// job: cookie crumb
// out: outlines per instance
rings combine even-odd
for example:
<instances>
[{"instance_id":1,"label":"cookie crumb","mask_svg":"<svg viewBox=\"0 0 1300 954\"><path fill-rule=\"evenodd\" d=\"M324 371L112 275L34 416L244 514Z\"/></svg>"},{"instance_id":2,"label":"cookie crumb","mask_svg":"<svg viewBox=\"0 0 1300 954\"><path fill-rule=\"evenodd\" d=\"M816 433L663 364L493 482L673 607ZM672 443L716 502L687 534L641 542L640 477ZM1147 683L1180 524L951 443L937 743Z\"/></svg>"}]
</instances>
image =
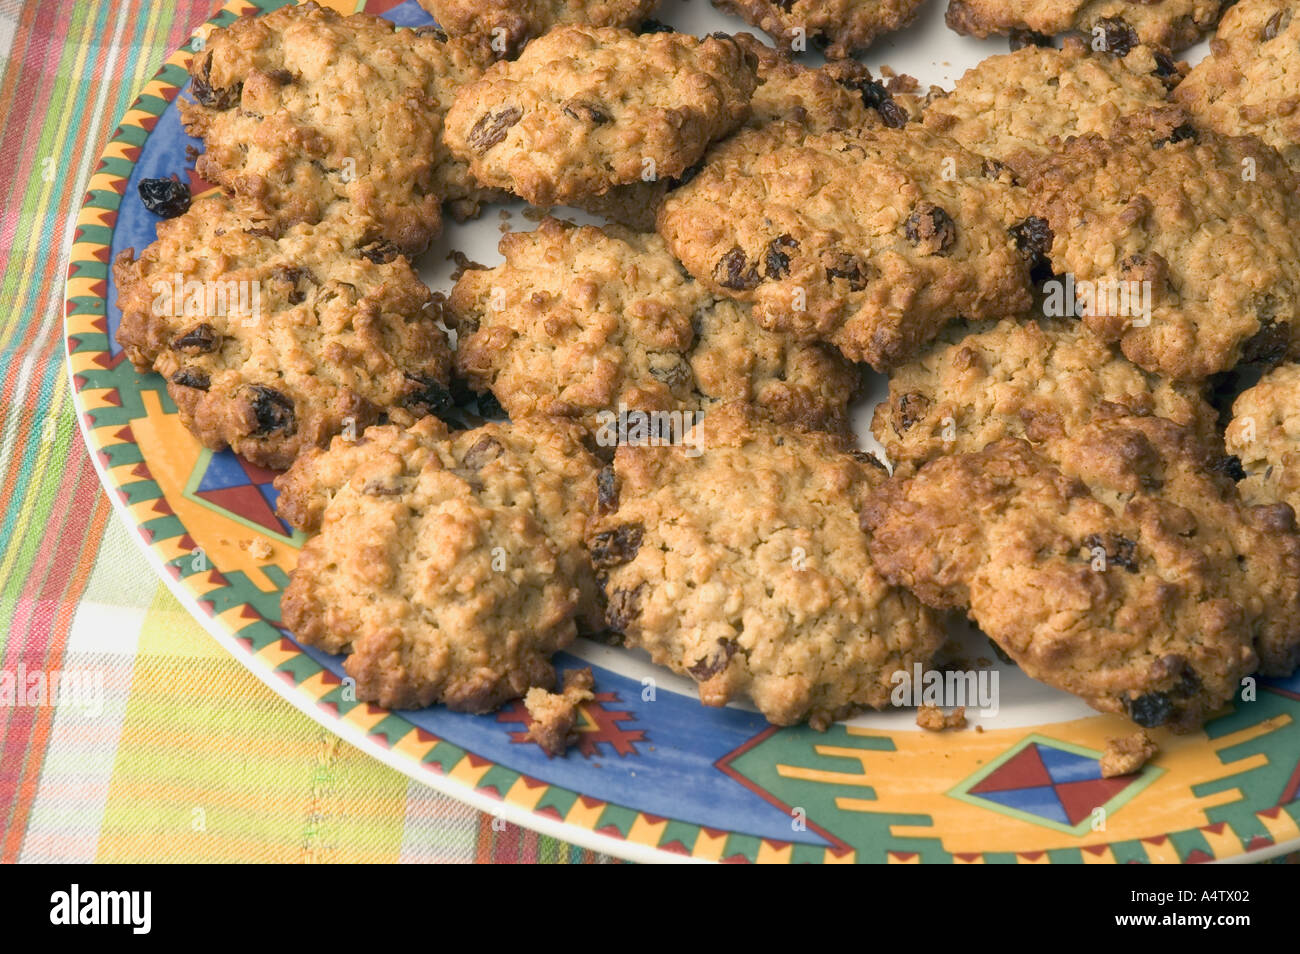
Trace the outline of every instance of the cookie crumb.
<instances>
[{"instance_id":1,"label":"cookie crumb","mask_svg":"<svg viewBox=\"0 0 1300 954\"><path fill-rule=\"evenodd\" d=\"M548 210L536 207L530 204L525 207L522 213L524 218L534 222L540 222L549 214Z\"/></svg>"},{"instance_id":2,"label":"cookie crumb","mask_svg":"<svg viewBox=\"0 0 1300 954\"><path fill-rule=\"evenodd\" d=\"M928 731L938 732L948 729L961 729L966 727L965 707L957 707L950 713L945 714L940 707L927 704L917 708L916 725Z\"/></svg>"},{"instance_id":3,"label":"cookie crumb","mask_svg":"<svg viewBox=\"0 0 1300 954\"><path fill-rule=\"evenodd\" d=\"M1107 739L1107 744L1100 762L1102 777L1109 778L1132 774L1138 771L1158 753L1158 747L1146 732L1139 731L1127 736Z\"/></svg>"},{"instance_id":4,"label":"cookie crumb","mask_svg":"<svg viewBox=\"0 0 1300 954\"><path fill-rule=\"evenodd\" d=\"M256 559L263 560L270 558L273 553L273 548L269 542L262 538L255 538L250 540L244 540L240 541L240 547Z\"/></svg>"},{"instance_id":5,"label":"cookie crumb","mask_svg":"<svg viewBox=\"0 0 1300 954\"><path fill-rule=\"evenodd\" d=\"M590 667L566 672L561 692L555 693L536 687L529 690L523 701L531 720L527 733L528 739L538 744L549 757L563 755L568 746L577 740L577 734L574 730L581 703L594 699L593 689L594 679Z\"/></svg>"},{"instance_id":6,"label":"cookie crumb","mask_svg":"<svg viewBox=\"0 0 1300 954\"><path fill-rule=\"evenodd\" d=\"M447 260L453 261L456 266L451 275L452 281L458 281L467 271L476 270L486 270L487 266L472 260L464 253L458 250L452 250L447 256Z\"/></svg>"}]
</instances>

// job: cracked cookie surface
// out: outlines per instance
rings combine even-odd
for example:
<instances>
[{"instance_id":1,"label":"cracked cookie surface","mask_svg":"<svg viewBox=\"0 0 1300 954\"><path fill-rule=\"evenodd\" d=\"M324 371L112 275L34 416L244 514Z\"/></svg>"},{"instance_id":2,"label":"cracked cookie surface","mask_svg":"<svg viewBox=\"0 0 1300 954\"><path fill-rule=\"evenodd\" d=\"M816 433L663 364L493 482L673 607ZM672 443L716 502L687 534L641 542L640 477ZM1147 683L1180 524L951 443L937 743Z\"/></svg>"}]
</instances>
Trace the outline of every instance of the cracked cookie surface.
<instances>
[{"instance_id":1,"label":"cracked cookie surface","mask_svg":"<svg viewBox=\"0 0 1300 954\"><path fill-rule=\"evenodd\" d=\"M1233 416L1226 433L1227 451L1240 459L1246 475L1239 484L1244 498L1249 502L1258 504L1287 503L1300 514L1300 365L1286 364L1270 372L1237 399L1233 406Z\"/></svg>"},{"instance_id":2,"label":"cracked cookie surface","mask_svg":"<svg viewBox=\"0 0 1300 954\"><path fill-rule=\"evenodd\" d=\"M1265 672L1291 672L1300 650L1300 538L1290 509L1243 505L1231 481L1216 471L1191 433L1159 417L1096 420L1068 440L1037 450L1023 440L1000 440L977 452L939 457L910 477L893 478L871 497L862 513L876 564L887 580L909 588L931 607L963 609L1029 676L1077 695L1102 711L1126 714L1142 725L1190 730L1231 699L1241 680L1261 662Z\"/></svg>"},{"instance_id":3,"label":"cracked cookie surface","mask_svg":"<svg viewBox=\"0 0 1300 954\"><path fill-rule=\"evenodd\" d=\"M1213 29L1226 2L1222 0L1058 0L949 0L945 22L956 32L981 38L1021 30L1048 36L1080 31L1105 48L1122 55L1140 42L1178 52L1193 44Z\"/></svg>"},{"instance_id":4,"label":"cracked cookie surface","mask_svg":"<svg viewBox=\"0 0 1300 954\"><path fill-rule=\"evenodd\" d=\"M847 445L827 435L796 431L765 423L734 403L712 411L697 427L698 457L683 447L622 446L615 455L612 480L602 494L600 515L589 528L588 544L606 588L609 626L623 633L627 645L647 650L654 661L696 680L702 702L713 707L747 696L773 724L809 721L818 729L863 707L888 707L895 672L926 664L945 639L942 627L910 594L885 584L873 567L855 513L867 489L885 477L878 465L846 451Z\"/></svg>"},{"instance_id":5,"label":"cracked cookie surface","mask_svg":"<svg viewBox=\"0 0 1300 954\"><path fill-rule=\"evenodd\" d=\"M1190 111L1196 123L1226 135L1254 135L1280 151L1294 168L1300 168L1300 18L1291 0L1242 0L1228 10L1210 44L1211 54L1195 66L1174 93L1175 99Z\"/></svg>"},{"instance_id":6,"label":"cracked cookie surface","mask_svg":"<svg viewBox=\"0 0 1300 954\"><path fill-rule=\"evenodd\" d=\"M461 87L447 117L447 142L454 153L468 162L473 176L484 185L506 189L541 207L576 203L619 186L678 177L701 157L709 143L735 129L745 119L756 82L755 68L739 45L729 38L707 37L703 40L674 32L639 35L615 28L561 27L530 43L517 61L494 63L479 81Z\"/></svg>"},{"instance_id":7,"label":"cracked cookie surface","mask_svg":"<svg viewBox=\"0 0 1300 954\"><path fill-rule=\"evenodd\" d=\"M779 122L737 134L712 150L703 168L691 181L670 193L658 213L658 231L694 277L715 291L753 304L758 323L801 339L827 341L849 357L883 372L910 358L958 314L977 320L1028 309L1030 260L1016 234L1027 214L1026 196L985 159L912 123L902 128L879 127L858 132L833 131L815 135L795 124Z\"/></svg>"},{"instance_id":8,"label":"cracked cookie surface","mask_svg":"<svg viewBox=\"0 0 1300 954\"><path fill-rule=\"evenodd\" d=\"M530 41L559 26L570 25L634 28L652 13L660 0L419 0L420 5L433 15L439 26L453 37L473 37L500 56L514 56Z\"/></svg>"},{"instance_id":9,"label":"cracked cookie surface","mask_svg":"<svg viewBox=\"0 0 1300 954\"><path fill-rule=\"evenodd\" d=\"M486 712L534 687L550 688L555 682L550 656L574 640L580 615L598 615L593 570L582 544L582 528L595 503L597 465L583 447L581 431L566 422L525 420L452 433L429 415L405 430L390 424L370 428L354 443L337 438L330 450L312 452L278 481L284 511L320 528L304 547L281 604L283 624L298 640L332 653L348 653L343 667L356 681L357 698L392 708L422 707L440 702L457 711Z\"/></svg>"},{"instance_id":10,"label":"cracked cookie surface","mask_svg":"<svg viewBox=\"0 0 1300 954\"><path fill-rule=\"evenodd\" d=\"M927 353L898 369L890 378L888 400L876 406L871 427L899 474L909 474L928 461L942 455L975 452L1000 439L1021 438L1035 445L1069 439L1091 420L1107 417L1157 415L1193 429L1208 448L1217 442L1214 412L1195 389L1170 383L1137 367L1073 321L1061 319L1007 319L997 323L948 329Z\"/></svg>"},{"instance_id":11,"label":"cracked cookie surface","mask_svg":"<svg viewBox=\"0 0 1300 954\"><path fill-rule=\"evenodd\" d=\"M1111 139L1082 135L1040 164L1027 183L1034 212L1051 229L1045 241L1054 271L1096 288L1150 289L1150 314L1131 299L1101 294L1083 323L1106 341L1119 341L1126 356L1143 368L1180 380L1201 380L1245 361L1277 361L1300 353L1300 183L1277 151L1250 137L1226 137L1189 126L1178 108L1126 116Z\"/></svg>"},{"instance_id":12,"label":"cracked cookie surface","mask_svg":"<svg viewBox=\"0 0 1300 954\"><path fill-rule=\"evenodd\" d=\"M868 48L878 36L904 28L913 21L924 0L714 0L714 5L725 12L738 16L767 33L779 45L789 49L797 37L801 37L805 48L811 43L821 46L829 60L850 58L855 51Z\"/></svg>"},{"instance_id":13,"label":"cracked cookie surface","mask_svg":"<svg viewBox=\"0 0 1300 954\"><path fill-rule=\"evenodd\" d=\"M1007 163L1017 175L1023 175L1033 160L1051 154L1071 137L1087 133L1110 135L1119 116L1168 104L1168 85L1180 78L1179 68L1166 54L1143 45L1123 56L1093 52L1079 40L1068 40L1062 49L1027 46L1008 54L989 57L960 77L951 93L933 100L925 112L924 123L934 132L948 136L975 153Z\"/></svg>"},{"instance_id":14,"label":"cracked cookie surface","mask_svg":"<svg viewBox=\"0 0 1300 954\"><path fill-rule=\"evenodd\" d=\"M431 29L396 29L388 22L366 14L347 16L311 3L286 6L263 16L242 18L213 32L191 63L193 103L181 100L182 119L189 133L204 140L206 151L197 159L197 173L237 195L242 207L275 233L301 222L320 222L338 202L350 205L355 215L372 220L371 238L391 242L408 255L420 254L439 231L444 200L459 219L475 213L479 201L493 194L471 183L466 166L451 157L442 141L442 121L456 88L479 77L490 59L471 44L446 40Z\"/></svg>"},{"instance_id":15,"label":"cracked cookie surface","mask_svg":"<svg viewBox=\"0 0 1300 954\"><path fill-rule=\"evenodd\" d=\"M436 325L430 293L404 258L366 257L358 247L365 227L345 218L294 227L275 239L237 210L225 195L197 199L185 214L158 224L158 239L135 257L133 248L124 251L113 264L122 320L116 336L136 368L160 373L185 425L210 449L230 447L260 467L288 467L303 450L322 445L349 426L358 432L394 408L419 413L440 409L447 399L451 357L445 333Z\"/></svg>"},{"instance_id":16,"label":"cracked cookie surface","mask_svg":"<svg viewBox=\"0 0 1300 954\"><path fill-rule=\"evenodd\" d=\"M506 263L493 269L468 271L460 278L447 301L447 321L458 330L457 369L477 391L490 390L510 415L539 413L575 418L599 436L603 420L625 408L635 411L701 411L722 400L753 401L774 418L805 427L846 430L848 403L857 383L857 373L830 348L798 342L756 326L743 304L721 299L684 274L657 234L638 234L612 226L601 229L546 218L534 232L512 232L499 243Z\"/></svg>"}]
</instances>

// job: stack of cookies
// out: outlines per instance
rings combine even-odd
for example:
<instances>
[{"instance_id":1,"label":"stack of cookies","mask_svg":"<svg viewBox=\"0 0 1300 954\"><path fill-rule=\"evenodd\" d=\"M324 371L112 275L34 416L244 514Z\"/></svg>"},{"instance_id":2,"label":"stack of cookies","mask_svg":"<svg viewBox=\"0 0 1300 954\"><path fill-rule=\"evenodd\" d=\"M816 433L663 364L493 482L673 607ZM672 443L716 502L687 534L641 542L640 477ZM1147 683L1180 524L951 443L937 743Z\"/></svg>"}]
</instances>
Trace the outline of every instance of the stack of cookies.
<instances>
[{"instance_id":1,"label":"stack of cookies","mask_svg":"<svg viewBox=\"0 0 1300 954\"><path fill-rule=\"evenodd\" d=\"M283 624L299 641L343 654L361 700L482 712L525 696L539 743L561 752L591 679L574 675L557 694L551 656L583 634L627 645L694 681L707 706L746 699L774 723L825 725L864 709L889 707L899 674L944 664L948 614L963 613L1027 674L1144 726L1189 731L1229 704L1251 673L1290 674L1300 656L1300 141L1300 35L1287 0L1103 1L951 0L947 23L960 33L1011 33L1012 52L987 59L946 92L867 70L848 56L912 20L920 0L716 0L770 35L777 49L746 34L694 38L648 20L653 0L428 1L442 28L405 29L303 3L214 31L194 58L185 127L205 143L196 171L221 188L160 225L156 243L115 262L123 347L140 370L161 372L184 422L202 442L279 470L280 514L310 535L283 601ZM502 238L500 266L464 265L451 289L429 290L412 265L443 228L507 197L586 210L601 226L552 217ZM254 314L158 308L155 284L253 282L260 292ZM858 450L849 415L868 371L890 376L871 426L890 465ZM1191 70L1175 54L1218 26L1210 57ZM830 61L814 68L788 54L818 42Z\"/></svg>"}]
</instances>

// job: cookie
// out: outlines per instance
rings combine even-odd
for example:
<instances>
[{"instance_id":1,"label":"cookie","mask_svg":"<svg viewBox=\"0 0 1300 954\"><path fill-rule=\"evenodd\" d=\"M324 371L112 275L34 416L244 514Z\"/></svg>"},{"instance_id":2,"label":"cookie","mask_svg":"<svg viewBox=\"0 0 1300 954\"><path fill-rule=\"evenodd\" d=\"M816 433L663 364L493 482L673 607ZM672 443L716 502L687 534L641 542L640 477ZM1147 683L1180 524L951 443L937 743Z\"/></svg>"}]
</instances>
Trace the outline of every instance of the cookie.
<instances>
[{"instance_id":1,"label":"cookie","mask_svg":"<svg viewBox=\"0 0 1300 954\"><path fill-rule=\"evenodd\" d=\"M1027 31L1048 37L1074 31L1085 34L1095 49L1105 49L1122 56L1141 42L1177 52L1188 47L1213 30L1221 12L1232 0L1060 0L949 0L946 16L947 26L961 34L978 37Z\"/></svg>"},{"instance_id":2,"label":"cookie","mask_svg":"<svg viewBox=\"0 0 1300 954\"><path fill-rule=\"evenodd\" d=\"M549 758L562 755L570 744L576 741L577 733L575 728L581 713L581 704L595 699L593 691L594 681L591 667L565 672L562 691L553 693L539 687L529 689L524 698L524 704L530 718L526 734L527 738L540 746Z\"/></svg>"},{"instance_id":3,"label":"cookie","mask_svg":"<svg viewBox=\"0 0 1300 954\"><path fill-rule=\"evenodd\" d=\"M1034 160L1050 154L1072 137L1091 132L1105 137L1114 131L1116 119L1124 115L1168 104L1168 86L1179 79L1179 66L1163 52L1141 45L1122 57L1107 53L1094 53L1082 41L1068 40L1062 49L1027 46L1009 54L989 57L963 75L950 93L933 101L925 113L926 128L953 139L971 151L1004 162L1020 176Z\"/></svg>"},{"instance_id":4,"label":"cookie","mask_svg":"<svg viewBox=\"0 0 1300 954\"><path fill-rule=\"evenodd\" d=\"M217 450L229 447L260 467L285 468L305 449L324 445L344 430L358 432L390 411L402 409L417 413L440 410L447 401L451 356L446 338L431 310L432 296L403 257L385 258L363 242L365 226L344 217L291 228L275 239L238 210L227 196L196 199L187 213L159 224L157 239L136 258L134 248L123 251L113 265L122 318L116 337L137 369L161 373L182 420L204 445Z\"/></svg>"},{"instance_id":5,"label":"cookie","mask_svg":"<svg viewBox=\"0 0 1300 954\"><path fill-rule=\"evenodd\" d=\"M604 194L616 186L678 177L700 158L708 144L732 131L744 120L756 81L754 68L739 45L729 38L708 37L703 40L673 32L638 35L619 28L561 27L530 43L517 61L495 63L480 80L460 88L448 114L446 140L453 153L468 162L473 176L482 184L511 191L537 206L550 207Z\"/></svg>"},{"instance_id":6,"label":"cookie","mask_svg":"<svg viewBox=\"0 0 1300 954\"><path fill-rule=\"evenodd\" d=\"M839 129L855 130L884 124L887 116L895 126L904 124L908 119L901 108L893 104L891 95L884 84L876 82L868 69L855 61L845 60L814 69L799 63L789 53L773 49L746 32L733 38L757 63L758 84L750 101L750 114L744 125L755 128L777 121L795 122L815 132Z\"/></svg>"},{"instance_id":7,"label":"cookie","mask_svg":"<svg viewBox=\"0 0 1300 954\"><path fill-rule=\"evenodd\" d=\"M885 477L877 464L851 452L835 437L772 426L733 403L711 411L697 427L692 451L686 447L621 446L614 457L612 481L601 498L601 514L588 531L588 546L606 587L609 626L623 633L627 645L648 651L652 660L696 681L702 703L717 707L739 698L749 698L769 721L783 725L806 721L819 729L864 707L888 707L896 673L927 664L946 637L938 621L905 592L887 585L874 569L856 522L856 507L870 487Z\"/></svg>"},{"instance_id":8,"label":"cookie","mask_svg":"<svg viewBox=\"0 0 1300 954\"><path fill-rule=\"evenodd\" d=\"M499 56L515 56L531 40L558 26L580 24L596 27L634 28L649 16L658 4L658 0L522 0L419 0L421 6L434 16L439 26L453 37L469 37L477 39Z\"/></svg>"},{"instance_id":9,"label":"cookie","mask_svg":"<svg viewBox=\"0 0 1300 954\"><path fill-rule=\"evenodd\" d=\"M289 513L320 512L320 532L305 544L281 603L282 623L299 642L333 653L348 653L343 667L356 682L357 699L393 708L417 708L440 702L457 711L486 712L536 686L548 688L555 684L551 656L576 638L578 617L593 592L592 567L581 543L582 526L595 504L597 462L584 450L579 429L560 421L516 421L453 433L429 415L405 430L389 424L370 428L354 444L337 438L329 451L312 452L278 482Z\"/></svg>"},{"instance_id":10,"label":"cookie","mask_svg":"<svg viewBox=\"0 0 1300 954\"><path fill-rule=\"evenodd\" d=\"M1245 475L1238 485L1246 501L1257 504L1287 503L1300 514L1300 365L1288 364L1275 369L1237 399L1232 408L1233 416L1226 433L1227 450L1241 461Z\"/></svg>"},{"instance_id":11,"label":"cookie","mask_svg":"<svg viewBox=\"0 0 1300 954\"><path fill-rule=\"evenodd\" d=\"M796 124L779 122L739 133L713 149L700 173L667 196L658 214L658 231L692 275L715 292L752 303L759 324L801 339L832 343L847 357L885 371L909 359L956 316L989 319L1029 308L1029 259L1020 230L1027 213L1026 197L984 159L916 124L814 134Z\"/></svg>"},{"instance_id":12,"label":"cookie","mask_svg":"<svg viewBox=\"0 0 1300 954\"><path fill-rule=\"evenodd\" d=\"M924 0L778 0L714 0L714 5L725 12L738 16L767 33L779 46L799 52L807 50L810 42L823 49L828 58L834 60L851 57L855 51L866 49L881 35L902 29L913 21Z\"/></svg>"},{"instance_id":13,"label":"cookie","mask_svg":"<svg viewBox=\"0 0 1300 954\"><path fill-rule=\"evenodd\" d=\"M963 610L1030 677L1079 696L1100 711L1126 714L1142 726L1189 731L1229 701L1258 661L1251 636L1275 614L1295 614L1296 586L1279 576L1300 564L1293 519L1283 530L1285 562L1271 564L1268 515L1241 507L1230 481L1197 468L1187 459L1181 429L1157 418L1133 418L1090 425L1057 466L1023 440L1000 440L977 452L939 457L908 478L893 478L873 495L862 512L874 562L887 581L907 587L931 607ZM1294 660L1296 633L1261 638Z\"/></svg>"},{"instance_id":14,"label":"cookie","mask_svg":"<svg viewBox=\"0 0 1300 954\"><path fill-rule=\"evenodd\" d=\"M1091 420L1107 417L1156 415L1193 429L1207 448L1217 441L1215 412L1195 389L1171 383L1142 370L1072 321L1062 319L1008 320L972 327L952 326L920 359L899 368L890 378L888 399L876 407L871 428L899 474L909 474L937 456L981 451L987 445L1006 438L1025 439L1036 446L1071 438Z\"/></svg>"},{"instance_id":15,"label":"cookie","mask_svg":"<svg viewBox=\"0 0 1300 954\"><path fill-rule=\"evenodd\" d=\"M1051 232L1044 237L1054 271L1099 292L1082 321L1105 341L1119 341L1126 357L1145 369L1180 380L1201 380L1245 361L1276 360L1300 354L1300 231L1300 183L1276 150L1248 137L1227 137L1187 125L1180 109L1166 109L1125 117L1109 140L1089 133L1074 140L1039 165L1026 182L1035 213ZM1100 294L1103 289L1135 292L1127 295Z\"/></svg>"},{"instance_id":16,"label":"cookie","mask_svg":"<svg viewBox=\"0 0 1300 954\"><path fill-rule=\"evenodd\" d=\"M450 156L442 142L442 121L455 89L479 77L490 58L471 44L447 40L432 29L406 30L364 13L346 17L314 3L286 6L262 17L243 17L211 33L191 64L193 103L181 100L182 119L189 133L204 140L206 150L195 163L198 174L232 192L261 225L277 234L299 222L320 222L338 202L350 205L356 215L372 220L371 239L389 242L410 256L423 251L439 231L444 200L461 219L475 212L479 201L491 195L470 181L467 168Z\"/></svg>"},{"instance_id":17,"label":"cookie","mask_svg":"<svg viewBox=\"0 0 1300 954\"><path fill-rule=\"evenodd\" d=\"M1242 0L1227 11L1210 45L1211 53L1196 66L1174 93L1175 99L1189 110L1197 124L1226 135L1254 135L1280 151L1292 166L1300 169L1300 17L1295 17L1295 5L1289 0Z\"/></svg>"},{"instance_id":18,"label":"cookie","mask_svg":"<svg viewBox=\"0 0 1300 954\"><path fill-rule=\"evenodd\" d=\"M499 244L506 263L493 269L467 271L446 300L446 321L458 332L457 369L476 391L491 391L510 415L546 414L577 419L604 443L613 416L627 411L703 411L719 400L752 400L774 418L801 426L846 430L848 403L857 383L857 373L832 350L813 344L801 344L757 327L745 305L719 300L706 288L684 275L658 235L633 233L614 226L599 229L546 218L534 232L510 232Z\"/></svg>"}]
</instances>

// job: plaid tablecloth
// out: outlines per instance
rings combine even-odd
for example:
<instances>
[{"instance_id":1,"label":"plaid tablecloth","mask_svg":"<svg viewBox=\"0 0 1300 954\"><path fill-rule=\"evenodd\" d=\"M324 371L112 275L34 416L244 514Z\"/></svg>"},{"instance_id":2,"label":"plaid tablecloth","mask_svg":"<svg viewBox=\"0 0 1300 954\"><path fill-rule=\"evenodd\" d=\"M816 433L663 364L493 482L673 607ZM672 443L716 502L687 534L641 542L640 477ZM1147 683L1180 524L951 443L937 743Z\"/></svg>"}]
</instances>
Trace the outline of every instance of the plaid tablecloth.
<instances>
[{"instance_id":1,"label":"plaid tablecloth","mask_svg":"<svg viewBox=\"0 0 1300 954\"><path fill-rule=\"evenodd\" d=\"M0 253L0 475L0 682L68 670L102 676L103 709L0 704L0 860L44 862L225 861L521 861L572 862L605 860L597 855L514 826L495 832L488 817L393 771L319 727L273 694L208 637L152 572L102 492L76 425L64 363L62 296L70 232L90 175L117 120L165 57L214 11L211 0L0 0Z\"/></svg>"}]
</instances>

